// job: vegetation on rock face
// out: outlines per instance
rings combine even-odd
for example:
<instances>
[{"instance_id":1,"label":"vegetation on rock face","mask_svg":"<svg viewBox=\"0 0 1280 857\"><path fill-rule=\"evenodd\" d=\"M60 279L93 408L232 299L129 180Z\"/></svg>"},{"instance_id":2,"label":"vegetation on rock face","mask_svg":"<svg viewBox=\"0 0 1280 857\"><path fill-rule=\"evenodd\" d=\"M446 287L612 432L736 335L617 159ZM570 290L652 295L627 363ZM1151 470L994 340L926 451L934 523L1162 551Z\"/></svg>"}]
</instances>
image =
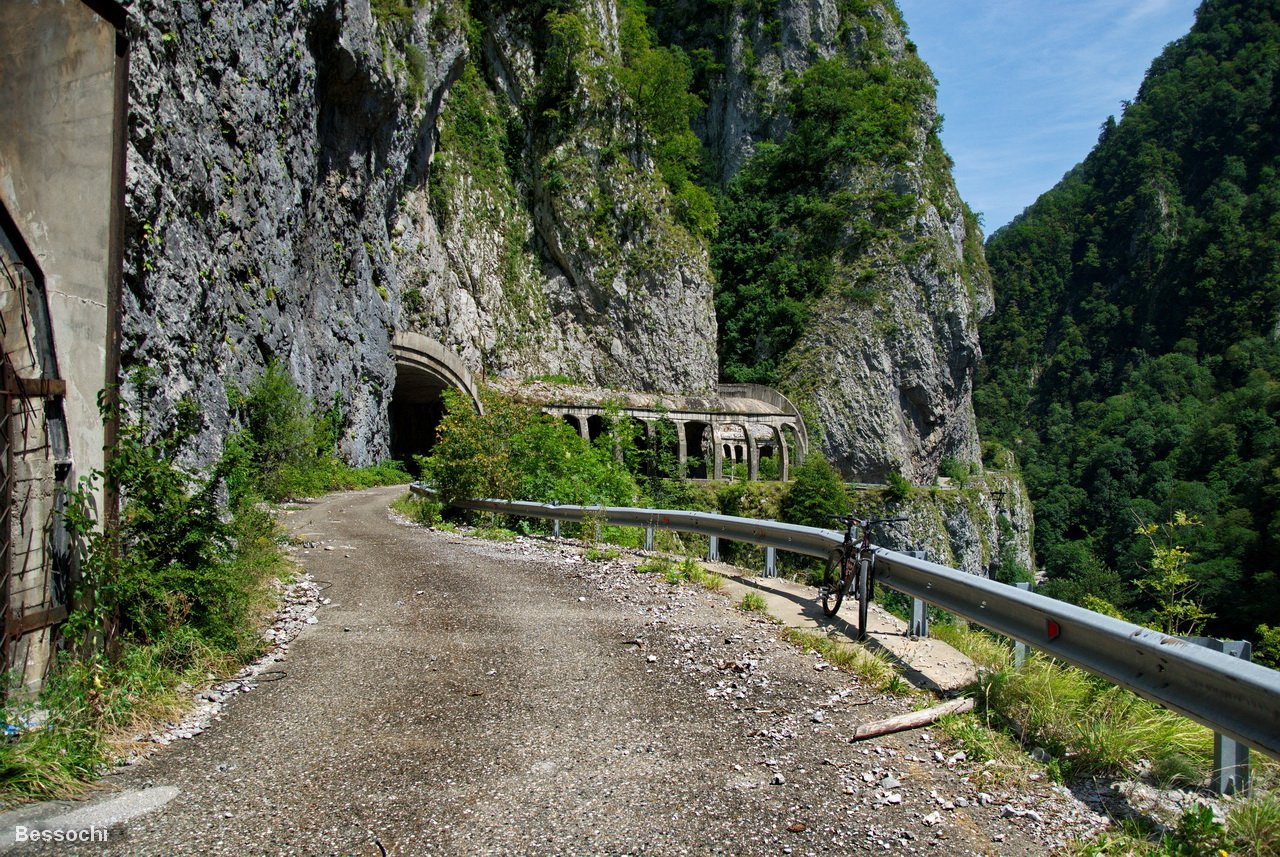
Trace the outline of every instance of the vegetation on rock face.
<instances>
[{"instance_id":1,"label":"vegetation on rock face","mask_svg":"<svg viewBox=\"0 0 1280 857\"><path fill-rule=\"evenodd\" d=\"M610 3L610 21L601 20L602 9L569 0L528 4L475 0L461 15L469 46L440 106L438 143L426 177L430 215L440 232L425 228L400 243L415 252L401 274L417 287L419 298L406 289L403 305L415 326L434 338L475 342L489 368L555 371L586 382L705 393L715 381L714 334L706 243L716 230L716 211L710 194L697 182L702 148L689 123L702 104L689 90L692 66L682 51L653 43L642 2ZM456 304L463 292L463 316L442 309ZM408 220L427 213L406 204Z\"/></svg>"},{"instance_id":2,"label":"vegetation on rock face","mask_svg":"<svg viewBox=\"0 0 1280 857\"><path fill-rule=\"evenodd\" d=\"M777 363L803 331L811 303L834 288L848 301L867 303L876 300L878 274L872 258L893 243L919 202L913 194L872 178L863 184L852 178L857 171L878 173L904 167L913 158L914 138L925 98L932 94L932 77L921 62L897 64L873 56L858 62L842 54L813 63L792 86L786 107L793 129L778 143L763 143L725 190L721 205L721 232L712 254L718 278L717 310L721 331L721 372L729 380L775 383Z\"/></svg>"},{"instance_id":3,"label":"vegetation on rock face","mask_svg":"<svg viewBox=\"0 0 1280 857\"><path fill-rule=\"evenodd\" d=\"M1107 120L1095 150L1057 186L988 242L987 252L997 290L997 311L981 331L986 360L975 399L983 435L1017 451L1036 509L1036 549L1055 593L1078 599L1089 593L1111 600L1134 616L1163 623L1158 591L1133 586L1152 552L1144 531L1134 529L1184 513L1200 523L1179 528L1178 539L1202 609L1216 616L1207 627L1218 636L1248 636L1260 622L1275 621L1280 582L1280 349L1275 334L1280 294L1280 114L1276 96L1280 67L1280 4L1237 0L1206 0L1189 35L1171 45L1154 61L1138 95L1119 121Z\"/></svg>"},{"instance_id":4,"label":"vegetation on rock face","mask_svg":"<svg viewBox=\"0 0 1280 857\"><path fill-rule=\"evenodd\" d=\"M712 197L698 181L701 172L702 144L691 129L691 123L704 106L702 100L690 91L693 80L693 64L679 47L655 46L653 32L645 17L645 6L642 0L624 0L621 5L620 42L623 66L616 72L624 90L628 95L641 125L655 140L654 157L659 171L675 199L674 209L681 222L694 233L710 239L717 233L718 217Z\"/></svg>"}]
</instances>

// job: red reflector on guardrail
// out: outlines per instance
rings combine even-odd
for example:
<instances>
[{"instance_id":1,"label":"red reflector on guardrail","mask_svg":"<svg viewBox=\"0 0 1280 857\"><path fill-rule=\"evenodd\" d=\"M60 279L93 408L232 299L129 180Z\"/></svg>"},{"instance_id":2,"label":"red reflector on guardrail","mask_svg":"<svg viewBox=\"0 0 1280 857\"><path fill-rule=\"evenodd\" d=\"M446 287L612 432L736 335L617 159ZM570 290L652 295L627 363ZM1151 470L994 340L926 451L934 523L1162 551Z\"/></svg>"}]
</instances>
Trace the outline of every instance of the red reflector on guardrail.
<instances>
[{"instance_id":1,"label":"red reflector on guardrail","mask_svg":"<svg viewBox=\"0 0 1280 857\"><path fill-rule=\"evenodd\" d=\"M1056 621L1049 619L1051 620L1047 620L1047 639L1050 641L1056 640L1061 634L1061 627Z\"/></svg>"}]
</instances>

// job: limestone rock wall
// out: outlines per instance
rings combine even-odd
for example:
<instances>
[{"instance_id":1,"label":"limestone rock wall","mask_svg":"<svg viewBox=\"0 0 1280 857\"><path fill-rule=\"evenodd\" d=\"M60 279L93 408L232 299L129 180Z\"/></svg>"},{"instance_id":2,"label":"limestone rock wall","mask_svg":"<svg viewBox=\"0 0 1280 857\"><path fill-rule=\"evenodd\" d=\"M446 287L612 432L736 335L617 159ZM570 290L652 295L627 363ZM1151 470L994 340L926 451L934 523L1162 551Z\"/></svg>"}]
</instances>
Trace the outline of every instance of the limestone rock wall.
<instances>
[{"instance_id":1,"label":"limestone rock wall","mask_svg":"<svg viewBox=\"0 0 1280 857\"><path fill-rule=\"evenodd\" d=\"M991 566L1003 567L1006 575L1014 564L1027 572L1033 572L1032 552L1033 524L1031 505L1020 477L1016 472L989 471L972 477L961 484L944 479L942 484L914 491L902 499L893 499L888 491L878 488L856 488L851 492L856 513L865 517L907 517L908 521L893 528L883 527L875 533L876 544L898 551L924 551L929 560L976 575L986 576Z\"/></svg>"},{"instance_id":2,"label":"limestone rock wall","mask_svg":"<svg viewBox=\"0 0 1280 857\"><path fill-rule=\"evenodd\" d=\"M341 397L346 418L346 454L357 463L387 454L386 404L395 380L389 340L397 328L422 332L456 351L475 373L517 379L553 374L583 384L680 393L706 393L717 381L715 317L707 245L680 225L646 139L609 69L618 57L619 8L614 0L580 3L573 13L582 30L548 36L545 3L433 0L402 4L349 0L200 3L195 0L133 0L126 278L123 367L150 373L125 389L132 410L159 422L183 396L201 404L206 458L215 454L227 425L227 386L245 386L268 360L282 360L307 394L325 405ZM915 151L907 163L850 172L848 187L889 187L922 200L896 242L859 263L875 270L883 297L872 306L825 297L783 363L779 385L805 408L824 450L852 478L877 481L893 470L928 485L944 459L979 460L970 396L979 348L976 323L992 306L979 235L945 169L929 168L933 102L916 117ZM814 59L877 49L904 63L911 51L894 9L877 3L785 0L778 4L664 4L677 17L724 15L723 68L697 127L720 180L730 179L762 141L781 139L789 127L785 94Z\"/></svg>"},{"instance_id":3,"label":"limestone rock wall","mask_svg":"<svg viewBox=\"0 0 1280 857\"><path fill-rule=\"evenodd\" d=\"M920 202L896 239L855 261L873 272L879 298L871 307L832 295L812 307L808 328L783 361L778 386L805 409L825 453L852 479L878 482L894 470L919 484L930 485L944 459L980 462L979 444L971 402L974 371L980 356L977 324L994 306L979 227L957 195L947 159L931 135L938 118L932 92L915 115L912 150L905 162L854 169L843 178L847 189L884 188L913 196ZM814 61L843 55L860 64L873 52L899 68L915 57L892 3L842 3L837 0L784 0L777 4L736 3L726 7L717 30L725 35L718 57L724 71L710 91L700 133L711 153L720 181L730 181L763 141L780 142L791 128L787 98L795 82ZM695 3L684 3L678 17L666 19L671 38L682 38L672 21L694 14Z\"/></svg>"},{"instance_id":4,"label":"limestone rock wall","mask_svg":"<svg viewBox=\"0 0 1280 857\"><path fill-rule=\"evenodd\" d=\"M367 0L285 0L206 3L195 0L135 0L129 4L132 44L122 359L128 408L159 426L182 397L200 404L202 458L215 457L228 426L228 386L246 386L270 359L283 362L304 392L323 405L340 398L346 419L345 452L354 463L369 463L388 454L387 402L395 381L390 339L397 328L421 331L455 349L475 372L517 377L561 373L583 382L677 392L707 391L715 383L714 319L706 248L671 221L664 190L649 168L644 140L607 90L572 81L567 94L577 110L555 133L501 133L501 168L472 159L479 141L467 139L437 160L439 142L450 129L472 132L450 91L462 79L515 129L522 124L543 63L522 4L472 3L470 17L459 0L426 0L376 15ZM601 53L616 46L616 10L610 1L591 5ZM604 162L619 139L632 139L630 159Z\"/></svg>"}]
</instances>

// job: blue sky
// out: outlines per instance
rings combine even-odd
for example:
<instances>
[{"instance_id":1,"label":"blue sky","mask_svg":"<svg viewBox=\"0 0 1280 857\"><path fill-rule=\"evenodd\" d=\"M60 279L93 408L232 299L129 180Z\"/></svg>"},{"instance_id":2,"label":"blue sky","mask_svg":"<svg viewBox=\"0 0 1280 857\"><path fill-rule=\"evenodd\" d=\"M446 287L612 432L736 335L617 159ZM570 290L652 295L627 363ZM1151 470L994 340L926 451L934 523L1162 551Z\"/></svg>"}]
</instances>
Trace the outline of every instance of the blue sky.
<instances>
[{"instance_id":1,"label":"blue sky","mask_svg":"<svg viewBox=\"0 0 1280 857\"><path fill-rule=\"evenodd\" d=\"M944 116L943 143L955 162L954 173L962 198L983 216L984 230L988 235L1012 219L1089 153L1108 114L1119 117L1122 100L1134 98L1147 68L1165 45L1189 32L1199 0L898 0L913 41L939 81L939 107Z\"/></svg>"}]
</instances>

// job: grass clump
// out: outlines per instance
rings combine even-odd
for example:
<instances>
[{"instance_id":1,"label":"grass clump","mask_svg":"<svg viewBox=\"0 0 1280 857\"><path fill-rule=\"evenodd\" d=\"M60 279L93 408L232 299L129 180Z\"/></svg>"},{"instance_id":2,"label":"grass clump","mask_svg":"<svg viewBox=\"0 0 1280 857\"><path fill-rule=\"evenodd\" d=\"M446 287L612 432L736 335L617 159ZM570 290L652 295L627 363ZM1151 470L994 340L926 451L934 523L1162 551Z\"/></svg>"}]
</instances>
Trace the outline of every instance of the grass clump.
<instances>
[{"instance_id":1,"label":"grass clump","mask_svg":"<svg viewBox=\"0 0 1280 857\"><path fill-rule=\"evenodd\" d=\"M636 566L636 572L643 574L661 574L668 584L677 585L688 582L700 586L709 591L721 591L724 585L722 576L707 569L695 559L688 557L678 563L663 557L654 557L643 562Z\"/></svg>"},{"instance_id":2,"label":"grass clump","mask_svg":"<svg viewBox=\"0 0 1280 857\"><path fill-rule=\"evenodd\" d=\"M999 671L1011 669L1013 665L1013 651L1007 640L977 629L972 628L966 623L941 622L932 624L929 630L931 636L951 646L974 662L979 668L988 671Z\"/></svg>"},{"instance_id":3,"label":"grass clump","mask_svg":"<svg viewBox=\"0 0 1280 857\"><path fill-rule=\"evenodd\" d=\"M1136 770L1139 760L1148 760L1154 771L1183 782L1206 779L1212 757L1212 731L1079 669L1064 666L1045 655L1031 654L1021 670L1004 670L987 675L980 684L980 698L986 708L1022 730L1024 739L1050 752L1064 777L1125 774Z\"/></svg>"},{"instance_id":4,"label":"grass clump","mask_svg":"<svg viewBox=\"0 0 1280 857\"><path fill-rule=\"evenodd\" d=\"M1236 803L1228 811L1226 822L1226 837L1235 853L1257 857L1280 857L1280 798L1273 793L1254 796Z\"/></svg>"},{"instance_id":5,"label":"grass clump","mask_svg":"<svg viewBox=\"0 0 1280 857\"><path fill-rule=\"evenodd\" d=\"M755 592L745 592L737 607L741 610L750 613L763 613L767 612L767 604L763 596Z\"/></svg>"},{"instance_id":6,"label":"grass clump","mask_svg":"<svg viewBox=\"0 0 1280 857\"><path fill-rule=\"evenodd\" d=\"M409 493L405 493L392 501L391 508L411 522L424 526L430 527L435 526L441 522L442 506L438 500Z\"/></svg>"},{"instance_id":7,"label":"grass clump","mask_svg":"<svg viewBox=\"0 0 1280 857\"><path fill-rule=\"evenodd\" d=\"M1001 769L1026 768L1030 761L1016 741L1009 734L993 728L981 717L973 713L945 715L936 724L939 731L946 735L964 751L968 759L976 763L996 762Z\"/></svg>"},{"instance_id":8,"label":"grass clump","mask_svg":"<svg viewBox=\"0 0 1280 857\"><path fill-rule=\"evenodd\" d=\"M1240 857L1277 857L1280 853L1280 803L1274 796L1266 795L1235 802L1228 811L1224 823L1209 806L1199 803L1187 808L1176 818L1168 819L1163 826L1150 819L1125 819L1115 831L1109 831L1091 841L1078 843L1069 853L1083 857L1207 857L1211 855L1236 855Z\"/></svg>"},{"instance_id":9,"label":"grass clump","mask_svg":"<svg viewBox=\"0 0 1280 857\"><path fill-rule=\"evenodd\" d=\"M636 572L642 574L659 574L667 576L671 573L676 571L674 563L669 559L662 557L654 557L638 564L635 569Z\"/></svg>"},{"instance_id":10,"label":"grass clump","mask_svg":"<svg viewBox=\"0 0 1280 857\"><path fill-rule=\"evenodd\" d=\"M866 682L882 691L895 694L909 693L910 687L890 661L882 655L857 644L837 641L826 635L788 627L784 634L785 639L797 646L816 651L829 663L842 670L853 673Z\"/></svg>"},{"instance_id":11,"label":"grass clump","mask_svg":"<svg viewBox=\"0 0 1280 857\"><path fill-rule=\"evenodd\" d=\"M681 579L699 586L709 591L717 592L722 590L724 586L723 578L718 574L705 568L701 563L691 557L687 557L679 564L679 573Z\"/></svg>"},{"instance_id":12,"label":"grass clump","mask_svg":"<svg viewBox=\"0 0 1280 857\"><path fill-rule=\"evenodd\" d=\"M615 560L619 558L621 554L620 550L614 547L598 547L593 545L586 548L583 554L585 560L592 562L606 562Z\"/></svg>"},{"instance_id":13,"label":"grass clump","mask_svg":"<svg viewBox=\"0 0 1280 857\"><path fill-rule=\"evenodd\" d=\"M502 542L510 542L515 540L519 537L517 533L507 528L496 526L475 527L470 534L474 537L491 541Z\"/></svg>"},{"instance_id":14,"label":"grass clump","mask_svg":"<svg viewBox=\"0 0 1280 857\"><path fill-rule=\"evenodd\" d=\"M1134 772L1140 759L1149 762L1155 779L1165 785L1193 784L1207 779L1212 757L1212 731L1100 678L1039 653L1029 652L1022 669L1014 669L1011 644L1000 637L965 626L938 624L932 629L935 635L972 659L984 672L978 684L978 697L990 717L1022 734L1024 744L1042 747L1054 757L1050 772L1061 777L1128 774Z\"/></svg>"}]
</instances>

